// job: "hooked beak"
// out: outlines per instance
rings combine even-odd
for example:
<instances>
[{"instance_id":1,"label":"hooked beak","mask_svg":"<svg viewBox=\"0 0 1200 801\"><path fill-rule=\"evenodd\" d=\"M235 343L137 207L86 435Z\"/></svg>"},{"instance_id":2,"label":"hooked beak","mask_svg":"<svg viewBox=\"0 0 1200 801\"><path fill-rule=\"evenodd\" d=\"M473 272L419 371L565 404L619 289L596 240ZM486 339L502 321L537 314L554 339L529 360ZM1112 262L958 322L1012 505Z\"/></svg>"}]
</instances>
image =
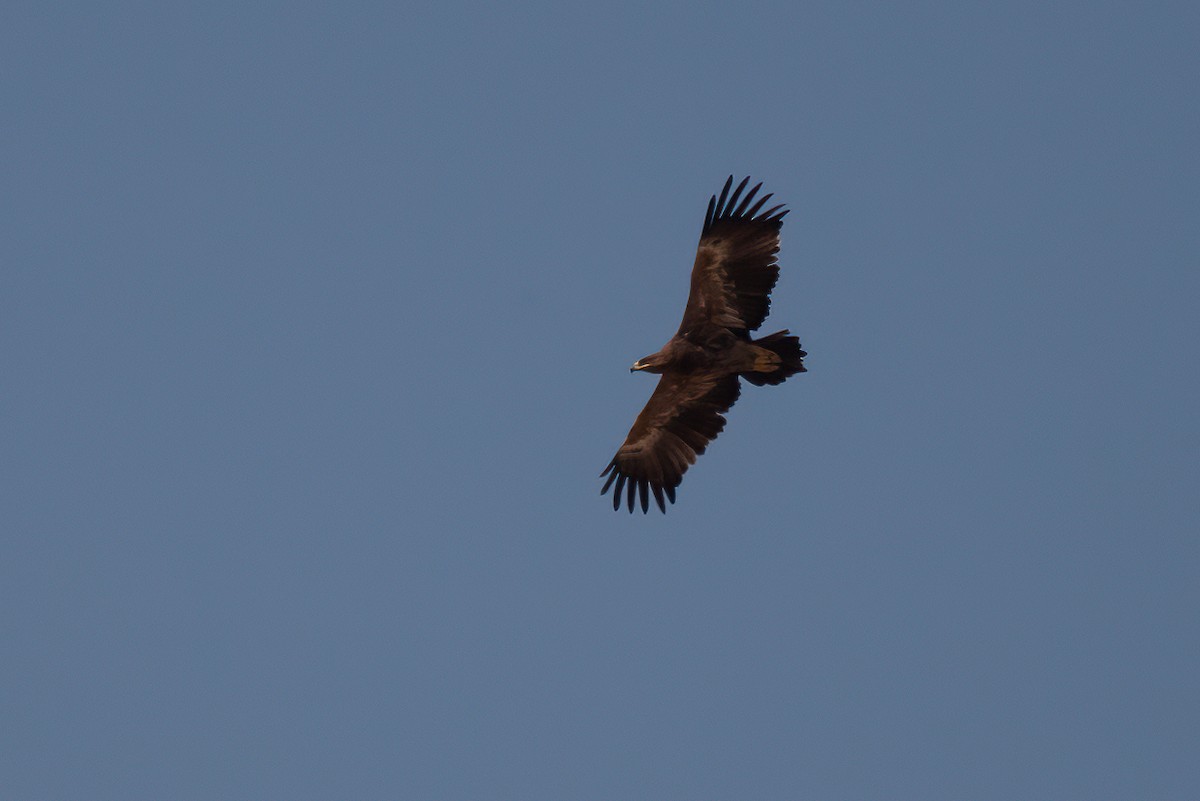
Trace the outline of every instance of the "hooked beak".
<instances>
[{"instance_id":1,"label":"hooked beak","mask_svg":"<svg viewBox=\"0 0 1200 801\"><path fill-rule=\"evenodd\" d=\"M643 365L639 359L631 366L630 371L631 373L640 370L645 369L646 365Z\"/></svg>"}]
</instances>

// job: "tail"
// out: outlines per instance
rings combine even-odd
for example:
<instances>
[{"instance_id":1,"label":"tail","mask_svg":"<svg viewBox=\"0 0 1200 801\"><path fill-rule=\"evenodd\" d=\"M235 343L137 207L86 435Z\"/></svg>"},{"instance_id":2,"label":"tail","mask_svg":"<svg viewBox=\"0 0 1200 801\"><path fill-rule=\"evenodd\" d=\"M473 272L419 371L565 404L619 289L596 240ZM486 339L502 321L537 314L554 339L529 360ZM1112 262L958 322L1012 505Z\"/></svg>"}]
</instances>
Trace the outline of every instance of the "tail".
<instances>
[{"instance_id":1,"label":"tail","mask_svg":"<svg viewBox=\"0 0 1200 801\"><path fill-rule=\"evenodd\" d=\"M801 348L798 337L789 335L789 331L785 329L752 342L756 346L771 352L779 360L770 359L771 364L769 370L744 372L739 375L756 386L781 384L789 377L797 373L806 372L802 359L807 355Z\"/></svg>"}]
</instances>

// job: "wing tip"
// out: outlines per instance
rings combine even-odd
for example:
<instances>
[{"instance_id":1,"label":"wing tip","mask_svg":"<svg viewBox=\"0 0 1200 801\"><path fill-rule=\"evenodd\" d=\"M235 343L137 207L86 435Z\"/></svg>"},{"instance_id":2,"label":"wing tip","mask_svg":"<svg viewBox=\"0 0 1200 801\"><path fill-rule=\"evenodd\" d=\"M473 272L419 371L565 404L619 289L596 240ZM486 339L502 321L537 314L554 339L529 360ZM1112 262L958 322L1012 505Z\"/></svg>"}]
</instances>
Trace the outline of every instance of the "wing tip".
<instances>
[{"instance_id":1,"label":"wing tip","mask_svg":"<svg viewBox=\"0 0 1200 801\"><path fill-rule=\"evenodd\" d=\"M751 179L749 175L745 177L733 188L734 175L730 174L719 194L710 197L702 233L707 233L716 223L726 220L745 219L754 221L771 223L780 222L788 212L784 204L777 205L762 214L758 213L767 200L775 193L767 193L751 206L758 191L762 188L763 182L759 182L742 198L742 193Z\"/></svg>"},{"instance_id":2,"label":"wing tip","mask_svg":"<svg viewBox=\"0 0 1200 801\"><path fill-rule=\"evenodd\" d=\"M645 515L649 513L651 496L662 513L666 513L666 499L673 505L676 498L675 487L662 483L656 483L647 478L636 478L621 471L615 458L600 476L609 475L599 494L606 495L610 488L614 489L612 500L613 510L618 511L624 502L631 515L639 505Z\"/></svg>"}]
</instances>

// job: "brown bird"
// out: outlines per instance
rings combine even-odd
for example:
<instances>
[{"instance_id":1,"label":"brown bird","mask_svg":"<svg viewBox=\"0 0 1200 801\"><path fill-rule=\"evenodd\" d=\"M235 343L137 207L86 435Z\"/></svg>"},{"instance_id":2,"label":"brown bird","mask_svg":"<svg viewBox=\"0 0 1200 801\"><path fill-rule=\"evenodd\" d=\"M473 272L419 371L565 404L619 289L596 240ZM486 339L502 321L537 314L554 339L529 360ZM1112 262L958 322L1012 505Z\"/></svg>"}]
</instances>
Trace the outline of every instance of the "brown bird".
<instances>
[{"instance_id":1,"label":"brown bird","mask_svg":"<svg viewBox=\"0 0 1200 801\"><path fill-rule=\"evenodd\" d=\"M806 372L799 340L786 329L755 340L748 333L759 328L769 312L770 294L780 274L776 260L783 217L789 212L782 204L758 213L773 195L767 194L753 202L761 182L742 197L748 177L730 193L733 179L731 175L719 195L710 199L691 277L690 292L680 328L661 350L634 363L630 370L661 374L658 385L611 462L600 475L609 476L600 493L604 494L615 484L613 509L619 509L624 489L630 513L638 495L643 512L648 512L650 491L664 513L664 497L675 503L675 490L686 470L725 426L724 414L738 400L741 377L757 386L779 384L796 373Z\"/></svg>"}]
</instances>

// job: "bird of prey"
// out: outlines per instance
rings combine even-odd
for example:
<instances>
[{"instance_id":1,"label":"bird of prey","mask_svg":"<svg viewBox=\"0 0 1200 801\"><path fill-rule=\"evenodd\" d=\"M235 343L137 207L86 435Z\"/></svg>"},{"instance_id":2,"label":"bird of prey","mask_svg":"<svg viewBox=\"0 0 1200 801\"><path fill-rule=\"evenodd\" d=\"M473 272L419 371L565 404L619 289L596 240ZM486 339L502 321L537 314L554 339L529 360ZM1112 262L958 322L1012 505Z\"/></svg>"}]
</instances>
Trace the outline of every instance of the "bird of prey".
<instances>
[{"instance_id":1,"label":"bird of prey","mask_svg":"<svg viewBox=\"0 0 1200 801\"><path fill-rule=\"evenodd\" d=\"M609 475L601 494L614 487L613 509L620 509L623 490L631 514L637 498L644 513L649 509L649 492L665 513L664 495L672 504L683 474L725 426L725 414L738 399L741 378L755 385L777 385L805 369L800 341L786 329L755 340L750 336L763 322L769 311L769 296L778 278L777 254L783 217L789 212L780 204L759 213L772 194L764 195L754 202L761 182L743 196L748 177L730 192L734 180L731 175L718 196L710 198L691 277L690 292L681 324L676 334L657 352L636 361L630 370L661 374L658 385L602 476Z\"/></svg>"}]
</instances>

